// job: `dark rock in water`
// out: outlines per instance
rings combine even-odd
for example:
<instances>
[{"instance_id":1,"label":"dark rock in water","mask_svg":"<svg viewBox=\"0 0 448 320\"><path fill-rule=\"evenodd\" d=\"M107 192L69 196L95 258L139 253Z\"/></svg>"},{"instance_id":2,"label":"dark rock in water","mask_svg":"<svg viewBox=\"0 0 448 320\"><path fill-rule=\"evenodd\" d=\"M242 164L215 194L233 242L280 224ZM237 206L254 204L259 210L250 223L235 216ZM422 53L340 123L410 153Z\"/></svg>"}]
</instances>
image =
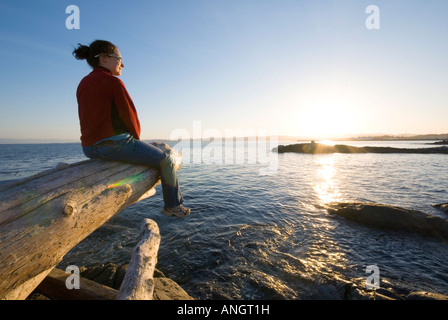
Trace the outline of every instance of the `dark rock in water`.
<instances>
[{"instance_id":1,"label":"dark rock in water","mask_svg":"<svg viewBox=\"0 0 448 320\"><path fill-rule=\"evenodd\" d=\"M432 142L434 143L430 143L428 144L443 145L448 145L448 140L441 140L443 141Z\"/></svg>"},{"instance_id":2,"label":"dark rock in water","mask_svg":"<svg viewBox=\"0 0 448 320\"><path fill-rule=\"evenodd\" d=\"M357 222L363 224L380 228L416 233L448 240L448 221L442 218L430 215L420 211L406 209L394 206L369 203L338 203L327 206L327 211L331 214L335 214Z\"/></svg>"},{"instance_id":3,"label":"dark rock in water","mask_svg":"<svg viewBox=\"0 0 448 320\"><path fill-rule=\"evenodd\" d=\"M272 276L257 270L252 270L248 280L250 285L256 289L259 294L263 295L257 299L278 300L290 300L297 299L297 294L285 284L281 281Z\"/></svg>"},{"instance_id":4,"label":"dark rock in water","mask_svg":"<svg viewBox=\"0 0 448 320\"><path fill-rule=\"evenodd\" d=\"M279 153L292 152L298 153L313 154L343 153L400 153L423 154L448 154L448 147L420 148L404 148L382 147L357 147L346 145L334 145L334 146L316 143L312 142L313 143L305 143L286 145L280 145L272 150Z\"/></svg>"},{"instance_id":5,"label":"dark rock in water","mask_svg":"<svg viewBox=\"0 0 448 320\"><path fill-rule=\"evenodd\" d=\"M127 269L127 266L119 266L112 263L105 263L107 264L95 265L89 268L85 268L85 267L81 269L81 275L83 277L104 285L118 290L119 289Z\"/></svg>"},{"instance_id":6,"label":"dark rock in water","mask_svg":"<svg viewBox=\"0 0 448 320\"><path fill-rule=\"evenodd\" d=\"M447 214L448 214L448 203L445 203L441 204L433 205L434 208L436 208L441 211Z\"/></svg>"}]
</instances>

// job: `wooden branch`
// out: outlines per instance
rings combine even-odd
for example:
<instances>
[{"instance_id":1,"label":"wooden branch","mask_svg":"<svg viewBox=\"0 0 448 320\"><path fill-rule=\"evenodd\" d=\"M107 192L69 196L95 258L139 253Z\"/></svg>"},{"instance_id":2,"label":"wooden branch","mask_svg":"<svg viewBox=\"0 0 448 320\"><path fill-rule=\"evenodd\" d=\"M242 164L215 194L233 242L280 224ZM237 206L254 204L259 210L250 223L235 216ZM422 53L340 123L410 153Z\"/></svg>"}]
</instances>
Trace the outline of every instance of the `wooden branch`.
<instances>
[{"instance_id":1,"label":"wooden branch","mask_svg":"<svg viewBox=\"0 0 448 320\"><path fill-rule=\"evenodd\" d=\"M116 298L118 291L112 288L100 284L80 276L80 282L79 289L74 288L69 290L66 285L67 278L71 275L55 267L50 273L37 287L35 291L38 292L51 299L58 300L113 300Z\"/></svg>"},{"instance_id":2,"label":"wooden branch","mask_svg":"<svg viewBox=\"0 0 448 320\"><path fill-rule=\"evenodd\" d=\"M153 220L145 219L142 224L141 229L140 241L134 249L127 271L120 288L117 298L119 300L153 300L154 282L153 277L154 271L157 261L157 257L160 241L160 235L158 226Z\"/></svg>"},{"instance_id":3,"label":"wooden branch","mask_svg":"<svg viewBox=\"0 0 448 320\"><path fill-rule=\"evenodd\" d=\"M13 290L8 291L2 296L2 300L23 300L27 298L28 296L41 281L46 278L48 274L53 270L49 269L48 269L35 276L28 279L19 286L17 287Z\"/></svg>"},{"instance_id":4,"label":"wooden branch","mask_svg":"<svg viewBox=\"0 0 448 320\"><path fill-rule=\"evenodd\" d=\"M0 187L0 274L2 278L0 282L0 299L24 299L53 268L62 260L63 256L77 244L112 217L147 195L160 181L159 171L149 167L123 163L88 160L70 165L64 165L17 182ZM177 170L180 166L181 155L162 144L170 154Z\"/></svg>"}]
</instances>

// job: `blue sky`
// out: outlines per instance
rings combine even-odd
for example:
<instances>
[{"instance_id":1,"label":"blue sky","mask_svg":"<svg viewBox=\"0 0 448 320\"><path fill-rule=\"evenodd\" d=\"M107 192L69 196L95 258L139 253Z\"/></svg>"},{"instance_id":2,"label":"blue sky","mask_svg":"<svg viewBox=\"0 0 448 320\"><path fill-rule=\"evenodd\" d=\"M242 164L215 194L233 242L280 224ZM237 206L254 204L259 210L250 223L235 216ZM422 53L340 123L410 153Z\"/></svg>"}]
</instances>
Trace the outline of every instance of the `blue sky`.
<instances>
[{"instance_id":1,"label":"blue sky","mask_svg":"<svg viewBox=\"0 0 448 320\"><path fill-rule=\"evenodd\" d=\"M219 133L243 131L270 134L306 136L384 133L391 134L447 133L448 105L448 41L448 2L444 0L415 1L393 0L312 0L256 0L84 1L43 1L3 0L0 4L0 34L2 70L0 100L0 138L80 139L75 92L79 81L91 71L86 62L76 60L71 53L77 43L88 44L96 39L108 40L119 46L125 67L121 76L137 108L142 126L142 139L168 138L178 129L192 133L199 122L201 132L212 131ZM380 9L380 29L368 30L364 24L369 15L365 9L372 4ZM80 29L67 29L65 23L69 15L65 11L68 5L77 5L80 11Z\"/></svg>"}]
</instances>

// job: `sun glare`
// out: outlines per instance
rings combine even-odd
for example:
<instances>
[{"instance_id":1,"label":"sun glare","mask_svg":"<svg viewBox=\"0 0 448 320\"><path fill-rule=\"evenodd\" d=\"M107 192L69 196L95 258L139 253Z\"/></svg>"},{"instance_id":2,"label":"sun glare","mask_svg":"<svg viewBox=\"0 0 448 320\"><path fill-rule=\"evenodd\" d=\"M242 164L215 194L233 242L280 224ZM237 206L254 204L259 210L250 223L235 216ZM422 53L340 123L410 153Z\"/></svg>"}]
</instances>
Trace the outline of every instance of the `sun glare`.
<instances>
[{"instance_id":1,"label":"sun glare","mask_svg":"<svg viewBox=\"0 0 448 320\"><path fill-rule=\"evenodd\" d=\"M363 129L360 124L362 112L361 106L365 104L359 97L354 90L349 91L342 86L334 85L320 85L318 90L310 88L309 92L300 94L302 96L296 96L295 99L292 115L296 122L295 131L300 135L310 137L314 137L315 139L336 138L343 136L357 133Z\"/></svg>"},{"instance_id":2,"label":"sun glare","mask_svg":"<svg viewBox=\"0 0 448 320\"><path fill-rule=\"evenodd\" d=\"M355 124L354 122L353 115L348 112L346 107L345 107L340 104L332 102L334 103L327 103L308 108L304 113L305 115L304 127L303 128L307 135L314 136L320 138L330 138L349 133L353 130Z\"/></svg>"},{"instance_id":3,"label":"sun glare","mask_svg":"<svg viewBox=\"0 0 448 320\"><path fill-rule=\"evenodd\" d=\"M331 146L333 146L338 142L331 140L326 139L317 141L319 143Z\"/></svg>"},{"instance_id":4,"label":"sun glare","mask_svg":"<svg viewBox=\"0 0 448 320\"><path fill-rule=\"evenodd\" d=\"M325 204L339 200L341 196L338 185L337 179L335 178L334 157L330 155L330 157L319 157L316 164L320 166L317 172L317 182L314 188L319 199L322 204Z\"/></svg>"}]
</instances>

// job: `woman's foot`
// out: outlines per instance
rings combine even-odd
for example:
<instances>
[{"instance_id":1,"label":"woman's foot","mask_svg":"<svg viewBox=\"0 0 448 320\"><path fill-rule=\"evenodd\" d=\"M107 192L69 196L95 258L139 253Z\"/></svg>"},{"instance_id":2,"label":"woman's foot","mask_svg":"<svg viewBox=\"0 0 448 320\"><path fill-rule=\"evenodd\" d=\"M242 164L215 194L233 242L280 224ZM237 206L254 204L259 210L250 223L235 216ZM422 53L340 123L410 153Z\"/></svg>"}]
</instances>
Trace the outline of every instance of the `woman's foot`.
<instances>
[{"instance_id":1,"label":"woman's foot","mask_svg":"<svg viewBox=\"0 0 448 320\"><path fill-rule=\"evenodd\" d=\"M164 208L162 211L163 214L170 217L184 217L188 216L191 212L191 210L180 205L179 206L172 208Z\"/></svg>"}]
</instances>

